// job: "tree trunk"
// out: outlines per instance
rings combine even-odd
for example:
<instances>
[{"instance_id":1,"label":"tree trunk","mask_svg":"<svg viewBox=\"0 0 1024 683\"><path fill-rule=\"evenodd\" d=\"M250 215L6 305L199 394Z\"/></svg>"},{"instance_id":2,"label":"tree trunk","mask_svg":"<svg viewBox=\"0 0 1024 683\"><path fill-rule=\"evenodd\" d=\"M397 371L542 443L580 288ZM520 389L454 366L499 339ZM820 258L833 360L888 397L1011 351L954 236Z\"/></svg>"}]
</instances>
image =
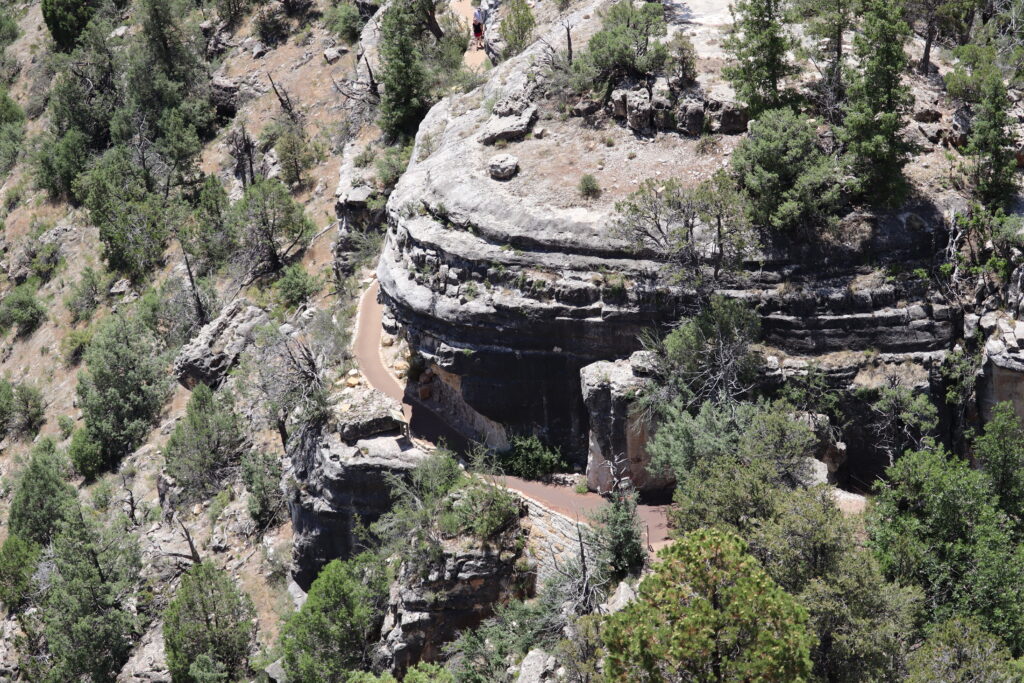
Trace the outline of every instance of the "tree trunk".
<instances>
[{"instance_id":1,"label":"tree trunk","mask_svg":"<svg viewBox=\"0 0 1024 683\"><path fill-rule=\"evenodd\" d=\"M925 36L925 44L923 53L919 68L919 72L924 75L928 74L930 63L930 54L931 48L935 35L935 23L932 19L928 24Z\"/></svg>"},{"instance_id":2,"label":"tree trunk","mask_svg":"<svg viewBox=\"0 0 1024 683\"><path fill-rule=\"evenodd\" d=\"M186 248L179 238L179 242L182 247L183 256L190 287L196 309L199 325L202 326L209 322L206 310L202 302L201 298L190 262Z\"/></svg>"}]
</instances>

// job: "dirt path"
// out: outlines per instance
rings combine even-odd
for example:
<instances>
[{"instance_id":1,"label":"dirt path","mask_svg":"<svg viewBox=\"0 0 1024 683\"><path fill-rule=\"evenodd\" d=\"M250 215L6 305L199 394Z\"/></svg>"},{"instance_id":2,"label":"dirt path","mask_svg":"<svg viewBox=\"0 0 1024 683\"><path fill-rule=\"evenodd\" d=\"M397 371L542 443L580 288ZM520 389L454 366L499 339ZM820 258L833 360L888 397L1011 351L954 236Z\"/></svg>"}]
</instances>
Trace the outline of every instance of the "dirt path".
<instances>
[{"instance_id":1,"label":"dirt path","mask_svg":"<svg viewBox=\"0 0 1024 683\"><path fill-rule=\"evenodd\" d=\"M471 0L454 0L449 4L457 16L464 20L471 31L474 9ZM464 62L466 66L472 69L478 69L482 68L486 55L484 50L475 48L473 44L471 35L471 41L470 46L464 55Z\"/></svg>"},{"instance_id":2,"label":"dirt path","mask_svg":"<svg viewBox=\"0 0 1024 683\"><path fill-rule=\"evenodd\" d=\"M466 445L465 439L451 428L442 418L418 402L411 401L407 396L401 383L387 368L381 354L382 319L383 307L377 299L380 284L375 280L361 295L358 307L353 352L360 370L370 386L401 402L413 436L434 444L441 438L457 449ZM501 478L504 485L559 513L574 519L588 519L606 503L605 498L593 493L580 494L569 488L506 476ZM655 551L667 544L669 538L666 517L666 506L639 505L638 512L650 549Z\"/></svg>"}]
</instances>

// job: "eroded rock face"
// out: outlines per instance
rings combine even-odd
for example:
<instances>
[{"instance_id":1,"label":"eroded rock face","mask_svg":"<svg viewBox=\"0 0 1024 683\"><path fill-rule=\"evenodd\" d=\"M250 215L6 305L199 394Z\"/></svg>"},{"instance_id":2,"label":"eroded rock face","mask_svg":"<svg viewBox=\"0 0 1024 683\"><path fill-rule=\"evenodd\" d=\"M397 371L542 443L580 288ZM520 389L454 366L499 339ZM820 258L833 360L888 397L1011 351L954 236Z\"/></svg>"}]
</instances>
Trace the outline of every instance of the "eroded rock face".
<instances>
[{"instance_id":1,"label":"eroded rock face","mask_svg":"<svg viewBox=\"0 0 1024 683\"><path fill-rule=\"evenodd\" d=\"M634 401L648 379L643 373L646 352L637 352L628 359L621 359L613 362L601 361L583 367L580 372L581 388L589 419L589 448L586 473L588 486L591 490L603 493L613 490L617 479L628 478L635 489L642 492L665 489L675 481L671 474L652 471L646 448L648 429L646 423L631 412Z\"/></svg>"},{"instance_id":2,"label":"eroded rock face","mask_svg":"<svg viewBox=\"0 0 1024 683\"><path fill-rule=\"evenodd\" d=\"M450 97L435 105L422 124L410 164L387 204L388 232L378 270L382 298L410 341L447 387L432 394L461 402L462 424L502 425L506 435L532 432L558 447L581 470L589 450L590 419L579 379L580 368L598 361L625 358L638 349L641 331L674 323L695 304L691 294L657 277L661 264L653 256L618 238L613 228L615 194L592 202L565 198L578 178L565 179L565 168L593 154L579 130L557 122L537 93L544 75L535 65L539 44L492 69L488 82L470 94ZM847 375L855 376L864 351L906 356L947 350L959 321L926 281L885 277L886 264L898 264L904 273L930 260L946 243L945 204L924 203L890 215L853 214L842 221L839 239L818 243L767 244L743 272L721 284L720 293L750 302L762 314L763 343L788 357L812 361L825 355L848 353ZM483 143L495 130L535 108L553 130L508 146L522 164L520 174L505 183L494 183L486 169L494 150ZM725 101L695 97L692 115L689 104L678 120L684 132L707 116L720 132L745 130L747 113ZM570 17L584 36L599 18L586 3ZM611 115L628 118L630 91L611 94ZM640 150L656 159L658 138ZM545 37L554 45L562 36L558 25ZM638 162L636 181L654 173ZM418 154L429 139L430 155ZM497 100L493 113L485 106Z\"/></svg>"},{"instance_id":3,"label":"eroded rock face","mask_svg":"<svg viewBox=\"0 0 1024 683\"><path fill-rule=\"evenodd\" d=\"M234 365L243 351L253 340L257 328L269 321L265 311L243 299L237 299L228 305L219 316L202 328L193 340L183 346L174 363L173 371L178 380L188 388L200 382L215 386L219 384Z\"/></svg>"},{"instance_id":4,"label":"eroded rock face","mask_svg":"<svg viewBox=\"0 0 1024 683\"><path fill-rule=\"evenodd\" d=\"M421 660L432 661L441 657L443 645L454 640L461 631L473 628L493 613L494 607L506 601L515 594L517 587L516 563L521 553L512 543L504 543L496 547L455 545L445 551L442 561L429 568L425 576L423 566L403 565L396 580L392 585L380 642L376 655L377 664L400 675L411 665Z\"/></svg>"},{"instance_id":5,"label":"eroded rock face","mask_svg":"<svg viewBox=\"0 0 1024 683\"><path fill-rule=\"evenodd\" d=\"M291 491L288 503L294 533L293 554L293 579L306 590L325 563L336 558L347 558L356 544L354 533L358 523L369 525L390 508L392 501L386 475L407 473L427 456L398 434L397 403L376 391L368 390L364 398L345 411L338 405L332 419L317 429L307 429L296 435L289 446Z\"/></svg>"}]
</instances>

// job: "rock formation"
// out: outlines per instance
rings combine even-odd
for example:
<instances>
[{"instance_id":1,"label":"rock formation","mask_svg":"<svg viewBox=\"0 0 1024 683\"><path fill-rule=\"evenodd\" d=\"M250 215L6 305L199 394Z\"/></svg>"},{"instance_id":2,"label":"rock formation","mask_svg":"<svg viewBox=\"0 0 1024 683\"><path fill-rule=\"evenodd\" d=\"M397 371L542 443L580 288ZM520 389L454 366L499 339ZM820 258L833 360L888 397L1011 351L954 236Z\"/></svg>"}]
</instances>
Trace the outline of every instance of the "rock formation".
<instances>
[{"instance_id":1,"label":"rock formation","mask_svg":"<svg viewBox=\"0 0 1024 683\"><path fill-rule=\"evenodd\" d=\"M294 533L293 558L293 579L306 590L323 565L333 559L349 557L356 543L355 532L358 524L369 525L390 508L392 500L386 475L406 473L425 457L424 453L400 436L399 405L375 390L366 389L362 396L336 407L331 417L324 424L305 429L295 436L288 449L291 462L288 504Z\"/></svg>"},{"instance_id":2,"label":"rock formation","mask_svg":"<svg viewBox=\"0 0 1024 683\"><path fill-rule=\"evenodd\" d=\"M257 328L269 322L266 312L243 299L237 299L229 304L217 317L201 329L195 338L182 347L174 363L173 373L184 386L190 387L201 381L216 387L238 360L241 354L253 339Z\"/></svg>"},{"instance_id":3,"label":"rock formation","mask_svg":"<svg viewBox=\"0 0 1024 683\"><path fill-rule=\"evenodd\" d=\"M515 433L533 432L555 445L581 470L587 460L590 418L579 381L581 368L597 361L623 359L637 350L640 331L676 322L693 304L689 293L658 278L659 261L615 236L613 203L652 171L651 159L614 174L631 159L623 153L609 170L622 181L595 200L581 201L572 190L579 176L565 174L579 160L597 157L576 119L558 120L544 96L544 71L536 65L540 44L497 66L479 90L440 101L422 123L409 167L387 204L388 234L378 269L382 298L416 350L434 368L447 390L433 392L462 429L499 446ZM833 234L811 243L767 245L738 276L721 284L720 293L747 301L761 313L765 348L785 363L824 363L843 388L886 353L892 362L920 362L921 355L949 350L959 323L942 297L910 273L916 264L928 265L947 243L946 213L958 206L944 198L888 214L851 214ZM745 130L747 115L725 96L698 100L686 93L676 105L675 121L685 130L708 117L722 133ZM516 155L520 172L510 180L496 184L488 172L492 140L517 138L504 152ZM702 162L683 134L658 132L659 144L671 146L682 175ZM612 99L613 115L648 126L641 99L628 94ZM570 17L582 34L592 30L598 18L588 3ZM525 135L535 121L543 122L545 136ZM544 38L556 45L562 28L553 26ZM640 144L616 132L622 146Z\"/></svg>"}]
</instances>

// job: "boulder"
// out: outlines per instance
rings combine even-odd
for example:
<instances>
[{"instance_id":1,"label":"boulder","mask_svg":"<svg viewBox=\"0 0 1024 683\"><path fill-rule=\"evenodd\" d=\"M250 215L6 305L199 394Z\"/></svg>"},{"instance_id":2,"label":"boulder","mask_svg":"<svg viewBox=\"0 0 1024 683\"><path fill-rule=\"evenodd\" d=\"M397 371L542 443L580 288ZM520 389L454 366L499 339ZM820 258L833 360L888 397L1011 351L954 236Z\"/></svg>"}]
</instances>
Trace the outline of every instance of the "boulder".
<instances>
[{"instance_id":1,"label":"boulder","mask_svg":"<svg viewBox=\"0 0 1024 683\"><path fill-rule=\"evenodd\" d=\"M543 683L556 678L555 673L557 666L555 658L543 650L539 649L531 649L519 664L516 683Z\"/></svg>"},{"instance_id":2,"label":"boulder","mask_svg":"<svg viewBox=\"0 0 1024 683\"><path fill-rule=\"evenodd\" d=\"M519 140L526 136L536 119L538 114L537 106L531 104L518 113L511 112L505 115L500 115L496 109L478 139L482 143L486 145L492 144L500 140L511 141Z\"/></svg>"},{"instance_id":3,"label":"boulder","mask_svg":"<svg viewBox=\"0 0 1024 683\"><path fill-rule=\"evenodd\" d=\"M238 107L240 86L236 81L220 76L212 78L210 86L210 92L211 100L215 107L218 116L229 118L235 115Z\"/></svg>"},{"instance_id":4,"label":"boulder","mask_svg":"<svg viewBox=\"0 0 1024 683\"><path fill-rule=\"evenodd\" d=\"M657 95L652 99L653 119L655 128L662 130L671 130L676 127L675 116L672 110L670 100L666 97L661 95Z\"/></svg>"},{"instance_id":5,"label":"boulder","mask_svg":"<svg viewBox=\"0 0 1024 683\"><path fill-rule=\"evenodd\" d=\"M219 385L253 339L256 329L270 321L265 311L243 299L236 299L223 310L218 317L203 327L193 339L183 346L174 362L173 371L180 383L190 388L201 382L214 386Z\"/></svg>"},{"instance_id":6,"label":"boulder","mask_svg":"<svg viewBox=\"0 0 1024 683\"><path fill-rule=\"evenodd\" d=\"M491 158L488 163L488 170L491 178L497 180L508 180L512 178L517 174L519 169L518 158L510 154L500 154Z\"/></svg>"},{"instance_id":7,"label":"boulder","mask_svg":"<svg viewBox=\"0 0 1024 683\"><path fill-rule=\"evenodd\" d=\"M677 126L680 131L688 136L699 137L704 131L705 115L702 103L692 102L684 102L679 106L675 117Z\"/></svg>"},{"instance_id":8,"label":"boulder","mask_svg":"<svg viewBox=\"0 0 1024 683\"><path fill-rule=\"evenodd\" d=\"M328 64L332 64L338 61L342 56L348 52L348 49L341 46L335 46L324 50L323 55L324 59Z\"/></svg>"},{"instance_id":9,"label":"boulder","mask_svg":"<svg viewBox=\"0 0 1024 683\"><path fill-rule=\"evenodd\" d=\"M942 116L940 112L936 109L931 107L925 107L914 111L912 117L916 121L922 123L935 123L941 120Z\"/></svg>"},{"instance_id":10,"label":"boulder","mask_svg":"<svg viewBox=\"0 0 1024 683\"><path fill-rule=\"evenodd\" d=\"M615 118L622 119L626 118L627 113L626 102L629 91L622 89L616 89L611 94L608 105L609 114Z\"/></svg>"},{"instance_id":11,"label":"boulder","mask_svg":"<svg viewBox=\"0 0 1024 683\"><path fill-rule=\"evenodd\" d=\"M158 622L148 630L134 649L130 657L116 677L116 683L171 683L172 679L167 666L162 622Z\"/></svg>"},{"instance_id":12,"label":"boulder","mask_svg":"<svg viewBox=\"0 0 1024 683\"><path fill-rule=\"evenodd\" d=\"M642 134L649 132L652 126L653 114L653 109L650 97L646 90L638 90L629 92L626 99L626 118L628 127L635 132Z\"/></svg>"},{"instance_id":13,"label":"boulder","mask_svg":"<svg viewBox=\"0 0 1024 683\"><path fill-rule=\"evenodd\" d=\"M584 97L571 108L571 115L577 117L582 117L589 116L597 112L601 107L600 101L589 99L591 98Z\"/></svg>"},{"instance_id":14,"label":"boulder","mask_svg":"<svg viewBox=\"0 0 1024 683\"><path fill-rule=\"evenodd\" d=\"M716 112L712 126L713 132L729 135L741 134L746 132L749 119L749 114L746 108L737 103L728 101L722 103L721 108Z\"/></svg>"},{"instance_id":15,"label":"boulder","mask_svg":"<svg viewBox=\"0 0 1024 683\"><path fill-rule=\"evenodd\" d=\"M342 396L337 400L332 416L337 432L345 442L352 444L359 440L384 433L401 431L404 426L400 404L394 399L377 390L364 386L360 387Z\"/></svg>"},{"instance_id":16,"label":"boulder","mask_svg":"<svg viewBox=\"0 0 1024 683\"><path fill-rule=\"evenodd\" d=\"M971 123L973 115L968 105L962 105L953 113L950 128L947 133L947 142L954 147L958 148L967 144L971 131Z\"/></svg>"}]
</instances>

